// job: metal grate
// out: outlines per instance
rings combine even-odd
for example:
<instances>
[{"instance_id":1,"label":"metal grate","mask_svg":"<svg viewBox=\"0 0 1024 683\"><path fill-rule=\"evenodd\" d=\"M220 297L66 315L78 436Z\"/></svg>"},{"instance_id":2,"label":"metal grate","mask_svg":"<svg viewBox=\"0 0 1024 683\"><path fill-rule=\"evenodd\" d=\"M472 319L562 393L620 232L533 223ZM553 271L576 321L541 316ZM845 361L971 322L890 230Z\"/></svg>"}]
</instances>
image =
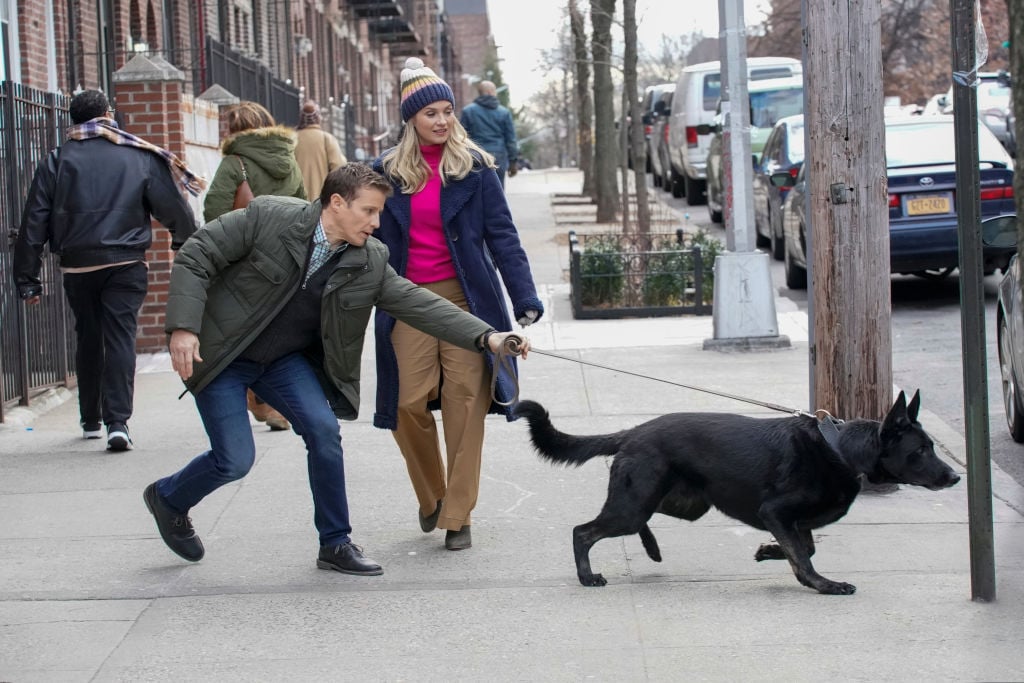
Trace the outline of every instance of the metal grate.
<instances>
[{"instance_id":1,"label":"metal grate","mask_svg":"<svg viewBox=\"0 0 1024 683\"><path fill-rule=\"evenodd\" d=\"M50 151L61 143L70 121L68 110L69 99L61 95L37 90L8 80L0 83L0 196L2 230L7 237L6 248L0 250L0 342L0 423L3 419L4 406L17 402L28 406L33 395L46 388L72 383L75 374L74 355L73 318L63 294L62 279L55 257L48 254L44 257L42 273L44 296L40 305L30 307L22 303L13 284L12 263L13 247L21 220L21 215L35 169Z\"/></svg>"}]
</instances>

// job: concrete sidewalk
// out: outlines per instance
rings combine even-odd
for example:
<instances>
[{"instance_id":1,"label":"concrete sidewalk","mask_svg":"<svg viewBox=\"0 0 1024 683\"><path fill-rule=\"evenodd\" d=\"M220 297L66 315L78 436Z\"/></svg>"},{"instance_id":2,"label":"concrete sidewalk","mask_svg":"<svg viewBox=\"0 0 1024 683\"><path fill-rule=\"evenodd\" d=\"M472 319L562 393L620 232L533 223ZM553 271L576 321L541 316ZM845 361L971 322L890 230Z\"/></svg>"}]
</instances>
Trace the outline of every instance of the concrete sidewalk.
<instances>
[{"instance_id":1,"label":"concrete sidewalk","mask_svg":"<svg viewBox=\"0 0 1024 683\"><path fill-rule=\"evenodd\" d=\"M988 605L971 602L966 485L935 493L908 487L888 496L864 494L842 521L819 531L815 566L824 576L857 585L855 596L823 596L798 584L786 562L754 562L753 553L766 535L713 512L692 524L657 515L652 522L665 562L650 562L636 536L602 541L591 551L593 566L610 580L604 589L579 586L572 557L571 528L594 517L605 497L607 461L567 471L543 463L530 451L525 425L489 418L481 497L473 521L474 548L456 554L443 549L443 532L420 533L414 499L400 455L388 433L371 427L374 374L371 340L365 358L362 416L342 425L355 541L385 567L382 577L354 577L315 569L316 539L302 443L294 433L272 433L256 425L257 463L248 477L217 491L191 512L208 554L196 565L182 561L165 548L140 497L146 484L181 467L207 444L198 416L163 354L140 359L132 432L137 449L117 455L79 437L76 402L55 400L43 411L0 429L0 681L452 681L1018 680L1024 678L1020 626L1024 603L1024 489L996 468L993 473L998 602ZM779 301L779 330L794 342L790 349L739 354L701 350L712 329L710 317L578 322L572 318L562 274L569 256L557 237L548 194L579 189L578 173L523 172L509 181L509 199L549 312L528 333L538 349L642 374L800 408L807 397L807 317ZM669 411L727 410L758 416L778 415L751 405L535 353L522 366L521 395L543 403L564 432L595 433L617 430ZM957 470L963 473L963 437L925 411L922 420Z\"/></svg>"}]
</instances>

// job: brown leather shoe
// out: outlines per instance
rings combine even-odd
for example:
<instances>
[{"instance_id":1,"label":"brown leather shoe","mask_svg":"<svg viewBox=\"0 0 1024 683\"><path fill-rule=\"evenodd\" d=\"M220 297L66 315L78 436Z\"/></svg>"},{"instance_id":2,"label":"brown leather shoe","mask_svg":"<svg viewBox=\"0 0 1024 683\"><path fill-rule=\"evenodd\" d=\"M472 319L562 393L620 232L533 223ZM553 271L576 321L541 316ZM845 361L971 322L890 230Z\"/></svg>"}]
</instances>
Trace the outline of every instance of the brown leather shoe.
<instances>
[{"instance_id":1,"label":"brown leather shoe","mask_svg":"<svg viewBox=\"0 0 1024 683\"><path fill-rule=\"evenodd\" d=\"M247 407L257 421L266 423L272 431L282 431L290 429L290 424L284 416L268 404L260 400L251 389L247 389Z\"/></svg>"},{"instance_id":2,"label":"brown leather shoe","mask_svg":"<svg viewBox=\"0 0 1024 683\"><path fill-rule=\"evenodd\" d=\"M445 546L448 550L460 550L470 548L472 544L471 537L470 525L464 525L457 531L448 530L446 533Z\"/></svg>"}]
</instances>

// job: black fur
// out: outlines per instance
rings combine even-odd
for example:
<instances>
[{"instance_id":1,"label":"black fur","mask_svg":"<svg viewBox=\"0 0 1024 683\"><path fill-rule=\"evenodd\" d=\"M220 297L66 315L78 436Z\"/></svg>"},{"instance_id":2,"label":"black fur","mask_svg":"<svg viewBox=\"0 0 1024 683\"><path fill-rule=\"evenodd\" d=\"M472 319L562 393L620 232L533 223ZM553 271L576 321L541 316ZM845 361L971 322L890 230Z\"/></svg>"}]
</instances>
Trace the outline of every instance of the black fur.
<instances>
[{"instance_id":1,"label":"black fur","mask_svg":"<svg viewBox=\"0 0 1024 683\"><path fill-rule=\"evenodd\" d=\"M883 422L859 419L839 424L838 450L828 445L811 416L758 419L724 413L680 413L665 415L618 433L593 436L574 436L555 430L545 409L535 401L520 401L515 412L528 420L532 443L541 457L553 463L577 466L596 456L613 456L606 502L597 518L573 529L574 550L579 580L584 586L603 586L607 580L591 571L588 551L600 539L638 533L650 558L661 561L660 549L647 523L655 511L694 522L713 506L728 516L772 534L777 542L760 546L754 559L788 559L799 583L827 594L852 594L854 585L828 580L815 571L810 560L815 550L812 531L843 518L860 490L859 474L873 483L905 483L937 490L955 485L960 479L935 453L932 442L917 420L921 397L916 392L909 406L902 391Z\"/></svg>"}]
</instances>

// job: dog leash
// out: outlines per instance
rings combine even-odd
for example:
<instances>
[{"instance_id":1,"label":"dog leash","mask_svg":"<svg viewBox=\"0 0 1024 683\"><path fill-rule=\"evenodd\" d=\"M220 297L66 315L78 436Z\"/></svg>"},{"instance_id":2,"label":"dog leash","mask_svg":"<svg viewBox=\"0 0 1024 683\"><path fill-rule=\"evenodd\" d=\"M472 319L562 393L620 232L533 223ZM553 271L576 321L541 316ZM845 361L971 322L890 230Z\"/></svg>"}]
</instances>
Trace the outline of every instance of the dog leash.
<instances>
[{"instance_id":1,"label":"dog leash","mask_svg":"<svg viewBox=\"0 0 1024 683\"><path fill-rule=\"evenodd\" d=\"M519 394L519 387L513 371L512 359L520 353L522 338L513 334L507 337L495 355L495 370L492 375L491 388L492 399L500 405L507 406L516 402ZM795 415L812 415L804 411L769 402L765 402L711 389L664 379L565 356L531 346L530 352L584 365L654 381L752 404L770 409ZM513 379L514 393L512 400L505 402L499 401L495 395L496 383L499 368L508 371Z\"/></svg>"},{"instance_id":2,"label":"dog leash","mask_svg":"<svg viewBox=\"0 0 1024 683\"><path fill-rule=\"evenodd\" d=\"M797 416L814 417L817 421L818 429L827 443L838 452L840 435L837 425L844 421L833 416L825 409L819 409L811 413L803 410L790 408L779 404L757 400L711 389L651 376L565 356L531 347L530 352L576 363L671 385L738 401ZM491 397L494 402L502 406L510 406L518 401L519 387L512 361L521 352L522 338L512 333L503 342L495 355L495 366L491 381ZM499 401L496 394L496 386L499 370L505 370L513 380L513 395L508 402Z\"/></svg>"}]
</instances>

